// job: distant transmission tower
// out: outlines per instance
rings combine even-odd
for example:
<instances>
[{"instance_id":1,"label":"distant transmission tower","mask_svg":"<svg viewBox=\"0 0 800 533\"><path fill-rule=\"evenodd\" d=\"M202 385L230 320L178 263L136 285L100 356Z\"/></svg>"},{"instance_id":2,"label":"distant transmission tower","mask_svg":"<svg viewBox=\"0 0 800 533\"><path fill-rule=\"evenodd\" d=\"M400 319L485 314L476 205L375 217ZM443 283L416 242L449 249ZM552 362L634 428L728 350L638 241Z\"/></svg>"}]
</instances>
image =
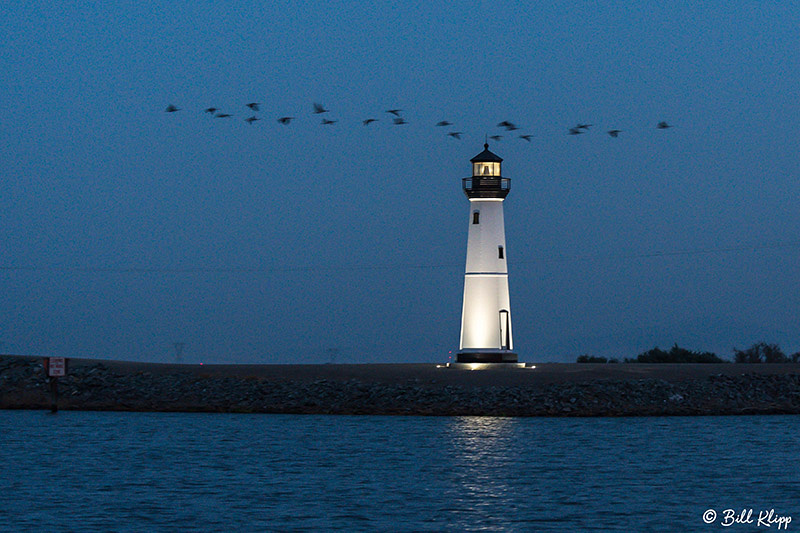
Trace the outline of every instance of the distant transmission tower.
<instances>
[{"instance_id":1,"label":"distant transmission tower","mask_svg":"<svg viewBox=\"0 0 800 533\"><path fill-rule=\"evenodd\" d=\"M327 362L330 364L334 364L339 356L340 353L340 349L335 347L331 347L327 349L329 361Z\"/></svg>"},{"instance_id":2,"label":"distant transmission tower","mask_svg":"<svg viewBox=\"0 0 800 533\"><path fill-rule=\"evenodd\" d=\"M175 355L177 364L178 363L182 363L183 361L183 351L185 344L186 343L180 342L176 342L173 344L175 351Z\"/></svg>"}]
</instances>

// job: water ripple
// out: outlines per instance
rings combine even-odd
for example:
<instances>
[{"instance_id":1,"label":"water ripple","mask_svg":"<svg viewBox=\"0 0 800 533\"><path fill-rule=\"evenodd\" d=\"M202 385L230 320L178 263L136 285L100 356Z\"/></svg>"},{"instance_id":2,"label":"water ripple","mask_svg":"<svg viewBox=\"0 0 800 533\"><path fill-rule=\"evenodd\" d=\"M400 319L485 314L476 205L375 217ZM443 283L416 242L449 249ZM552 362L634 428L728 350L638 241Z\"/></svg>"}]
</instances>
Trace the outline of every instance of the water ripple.
<instances>
[{"instance_id":1,"label":"water ripple","mask_svg":"<svg viewBox=\"0 0 800 533\"><path fill-rule=\"evenodd\" d=\"M701 530L703 512L709 508L764 508L799 517L800 477L793 452L800 444L800 436L794 429L799 417L772 417L561 419L378 417L60 412L56 417L38 412L0 411L0 531L288 531L562 531Z\"/></svg>"}]
</instances>

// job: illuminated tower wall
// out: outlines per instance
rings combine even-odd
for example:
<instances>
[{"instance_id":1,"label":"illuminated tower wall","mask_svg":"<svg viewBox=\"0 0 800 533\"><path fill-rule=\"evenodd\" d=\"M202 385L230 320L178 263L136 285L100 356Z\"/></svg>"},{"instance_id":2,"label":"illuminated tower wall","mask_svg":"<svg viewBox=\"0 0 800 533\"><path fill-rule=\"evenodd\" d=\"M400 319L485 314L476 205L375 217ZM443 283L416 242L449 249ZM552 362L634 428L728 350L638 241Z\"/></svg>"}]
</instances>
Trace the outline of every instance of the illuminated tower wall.
<instances>
[{"instance_id":1,"label":"illuminated tower wall","mask_svg":"<svg viewBox=\"0 0 800 533\"><path fill-rule=\"evenodd\" d=\"M462 179L464 191L469 200L469 223L461 328L460 348L457 357L457 362L470 363L477 362L496 363L517 362L517 356L513 351L513 346L503 208L503 202L510 189L510 179L501 177L502 159L488 150L486 143L484 151L472 159L472 177Z\"/></svg>"}]
</instances>

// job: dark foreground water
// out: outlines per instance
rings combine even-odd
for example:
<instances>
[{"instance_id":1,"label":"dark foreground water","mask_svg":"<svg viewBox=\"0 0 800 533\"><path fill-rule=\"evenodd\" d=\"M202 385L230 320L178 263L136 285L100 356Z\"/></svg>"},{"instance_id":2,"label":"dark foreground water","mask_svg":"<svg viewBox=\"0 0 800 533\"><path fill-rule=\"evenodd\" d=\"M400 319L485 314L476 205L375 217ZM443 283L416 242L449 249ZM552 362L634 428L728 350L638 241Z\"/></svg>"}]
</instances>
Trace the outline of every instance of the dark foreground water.
<instances>
[{"instance_id":1,"label":"dark foreground water","mask_svg":"<svg viewBox=\"0 0 800 533\"><path fill-rule=\"evenodd\" d=\"M788 530L800 530L800 416L582 419L443 418L79 412L57 413L0 411L0 531L216 531L551 531L776 531L758 523L758 513L775 509L774 517L793 517ZM753 509L752 524L723 527L725 509ZM708 508L719 513L711 525L702 520Z\"/></svg>"}]
</instances>

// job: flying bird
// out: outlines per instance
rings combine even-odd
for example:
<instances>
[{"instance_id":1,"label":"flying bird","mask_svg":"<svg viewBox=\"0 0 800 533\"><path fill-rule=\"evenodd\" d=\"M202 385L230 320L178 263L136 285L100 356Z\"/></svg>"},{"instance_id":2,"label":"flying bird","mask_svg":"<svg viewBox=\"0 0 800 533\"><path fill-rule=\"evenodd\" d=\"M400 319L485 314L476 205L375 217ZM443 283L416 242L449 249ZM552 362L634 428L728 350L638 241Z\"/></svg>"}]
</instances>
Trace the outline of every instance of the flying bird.
<instances>
[{"instance_id":1,"label":"flying bird","mask_svg":"<svg viewBox=\"0 0 800 533\"><path fill-rule=\"evenodd\" d=\"M286 116L285 117L281 117L276 120L281 124L286 125L288 125L294 117Z\"/></svg>"},{"instance_id":2,"label":"flying bird","mask_svg":"<svg viewBox=\"0 0 800 533\"><path fill-rule=\"evenodd\" d=\"M523 135L519 135L519 138L523 139L529 143L533 135L527 134Z\"/></svg>"},{"instance_id":3,"label":"flying bird","mask_svg":"<svg viewBox=\"0 0 800 533\"><path fill-rule=\"evenodd\" d=\"M370 123L375 122L378 120L373 118L369 118L364 120L363 119L362 124L365 126L369 125Z\"/></svg>"},{"instance_id":4,"label":"flying bird","mask_svg":"<svg viewBox=\"0 0 800 533\"><path fill-rule=\"evenodd\" d=\"M612 129L607 132L611 137L616 138L617 138L621 130L616 129Z\"/></svg>"},{"instance_id":5,"label":"flying bird","mask_svg":"<svg viewBox=\"0 0 800 533\"><path fill-rule=\"evenodd\" d=\"M332 125L336 123L338 121L336 120L322 119L321 124L324 125Z\"/></svg>"},{"instance_id":6,"label":"flying bird","mask_svg":"<svg viewBox=\"0 0 800 533\"><path fill-rule=\"evenodd\" d=\"M207 113L214 114L217 110L218 112L218 108L214 107L210 107L206 109L203 111Z\"/></svg>"},{"instance_id":7,"label":"flying bird","mask_svg":"<svg viewBox=\"0 0 800 533\"><path fill-rule=\"evenodd\" d=\"M574 128L569 128L569 135L579 135L585 132L581 129L577 127L572 127Z\"/></svg>"},{"instance_id":8,"label":"flying bird","mask_svg":"<svg viewBox=\"0 0 800 533\"><path fill-rule=\"evenodd\" d=\"M447 135L452 137L456 139L461 139L462 132L449 132Z\"/></svg>"},{"instance_id":9,"label":"flying bird","mask_svg":"<svg viewBox=\"0 0 800 533\"><path fill-rule=\"evenodd\" d=\"M667 129L673 126L669 125L666 121L662 121L658 123L656 127L658 129Z\"/></svg>"},{"instance_id":10,"label":"flying bird","mask_svg":"<svg viewBox=\"0 0 800 533\"><path fill-rule=\"evenodd\" d=\"M497 124L497 127L502 127L506 129L507 131L511 131L519 129L516 125L508 121L504 120Z\"/></svg>"},{"instance_id":11,"label":"flying bird","mask_svg":"<svg viewBox=\"0 0 800 533\"><path fill-rule=\"evenodd\" d=\"M400 117L400 112L403 110L399 109L388 109L390 110L386 110L386 112L393 115L397 117Z\"/></svg>"},{"instance_id":12,"label":"flying bird","mask_svg":"<svg viewBox=\"0 0 800 533\"><path fill-rule=\"evenodd\" d=\"M231 114L223 113L219 113L215 115L215 118L228 118L232 116Z\"/></svg>"},{"instance_id":13,"label":"flying bird","mask_svg":"<svg viewBox=\"0 0 800 533\"><path fill-rule=\"evenodd\" d=\"M497 142L498 142L502 139L502 135L491 135L493 136L489 136L489 138Z\"/></svg>"},{"instance_id":14,"label":"flying bird","mask_svg":"<svg viewBox=\"0 0 800 533\"><path fill-rule=\"evenodd\" d=\"M252 123L260 119L256 118L258 117L252 116L245 119L244 119L248 124L252 125Z\"/></svg>"},{"instance_id":15,"label":"flying bird","mask_svg":"<svg viewBox=\"0 0 800 533\"><path fill-rule=\"evenodd\" d=\"M314 103L313 105L314 109L314 114L319 114L328 112L328 110L324 108L324 106L318 103Z\"/></svg>"},{"instance_id":16,"label":"flying bird","mask_svg":"<svg viewBox=\"0 0 800 533\"><path fill-rule=\"evenodd\" d=\"M583 124L579 123L576 127L578 129L588 130L592 125L593 124Z\"/></svg>"},{"instance_id":17,"label":"flying bird","mask_svg":"<svg viewBox=\"0 0 800 533\"><path fill-rule=\"evenodd\" d=\"M402 117L396 117L398 118L394 118L393 121L394 125L401 125L408 124L407 120L406 122Z\"/></svg>"},{"instance_id":18,"label":"flying bird","mask_svg":"<svg viewBox=\"0 0 800 533\"><path fill-rule=\"evenodd\" d=\"M247 107L254 111L259 111L259 103L255 102L251 102L251 103L246 104Z\"/></svg>"},{"instance_id":19,"label":"flying bird","mask_svg":"<svg viewBox=\"0 0 800 533\"><path fill-rule=\"evenodd\" d=\"M444 120L437 123L436 126L439 127L452 125L452 123L448 121Z\"/></svg>"},{"instance_id":20,"label":"flying bird","mask_svg":"<svg viewBox=\"0 0 800 533\"><path fill-rule=\"evenodd\" d=\"M170 104L166 107L165 112L170 113L175 112L180 110L181 109L171 104Z\"/></svg>"}]
</instances>

